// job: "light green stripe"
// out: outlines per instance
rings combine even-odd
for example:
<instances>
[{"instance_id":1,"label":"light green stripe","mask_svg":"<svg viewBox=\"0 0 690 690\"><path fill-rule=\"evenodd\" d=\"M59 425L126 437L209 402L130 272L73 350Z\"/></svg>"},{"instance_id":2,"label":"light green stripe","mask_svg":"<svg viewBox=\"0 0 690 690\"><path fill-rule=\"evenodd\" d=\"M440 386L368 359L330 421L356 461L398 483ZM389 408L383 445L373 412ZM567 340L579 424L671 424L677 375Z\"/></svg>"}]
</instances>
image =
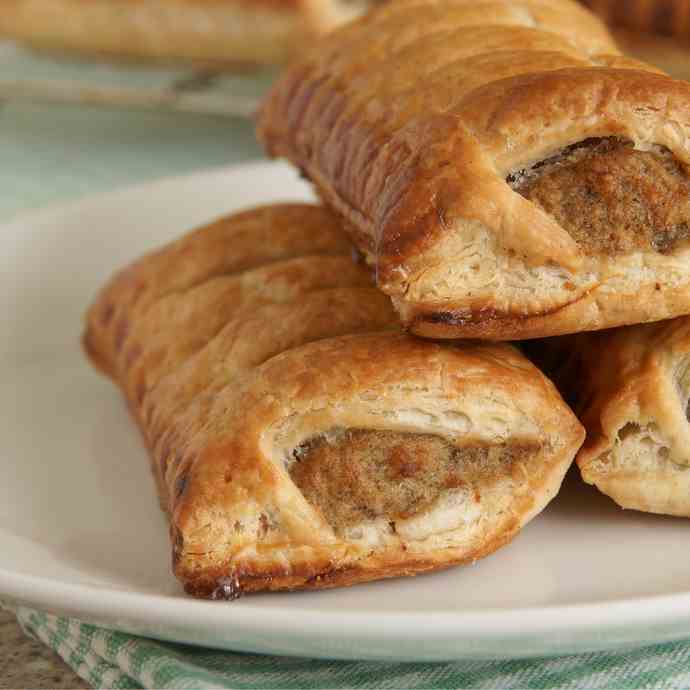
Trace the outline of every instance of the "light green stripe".
<instances>
[{"instance_id":1,"label":"light green stripe","mask_svg":"<svg viewBox=\"0 0 690 690\"><path fill-rule=\"evenodd\" d=\"M219 652L139 638L82 624L76 626L69 621L27 609L20 609L17 613L24 629L32 636L45 641L54 649L61 649L68 663L93 685L99 687L111 678L111 687L124 688L156 687L179 688L232 688L236 690L249 690L269 688L377 689L405 687L411 689L456 688L524 688L529 690L563 688L636 688L675 689L688 686L690 679L690 646L686 643L677 643L614 654L610 653L590 654L559 659L541 659L522 661L472 662L444 664L351 662L334 662Z\"/></svg>"}]
</instances>

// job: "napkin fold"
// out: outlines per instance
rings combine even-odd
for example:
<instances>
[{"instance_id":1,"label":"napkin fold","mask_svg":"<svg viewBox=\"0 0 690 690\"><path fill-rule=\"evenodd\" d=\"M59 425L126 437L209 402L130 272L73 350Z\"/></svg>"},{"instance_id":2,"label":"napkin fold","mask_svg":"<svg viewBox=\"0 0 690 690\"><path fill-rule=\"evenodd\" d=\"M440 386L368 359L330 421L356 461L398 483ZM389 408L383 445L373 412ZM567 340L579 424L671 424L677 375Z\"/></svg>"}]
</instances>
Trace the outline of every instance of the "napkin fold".
<instances>
[{"instance_id":1,"label":"napkin fold","mask_svg":"<svg viewBox=\"0 0 690 690\"><path fill-rule=\"evenodd\" d=\"M249 690L275 688L325 689L362 688L454 689L459 688L495 689L536 688L632 688L677 689L690 687L690 642L659 645L622 653L598 653L550 659L429 663L348 662L267 656L212 650L142 638L102 628L28 608L19 606L12 608L24 632L57 652L76 673L96 688L180 688Z\"/></svg>"}]
</instances>

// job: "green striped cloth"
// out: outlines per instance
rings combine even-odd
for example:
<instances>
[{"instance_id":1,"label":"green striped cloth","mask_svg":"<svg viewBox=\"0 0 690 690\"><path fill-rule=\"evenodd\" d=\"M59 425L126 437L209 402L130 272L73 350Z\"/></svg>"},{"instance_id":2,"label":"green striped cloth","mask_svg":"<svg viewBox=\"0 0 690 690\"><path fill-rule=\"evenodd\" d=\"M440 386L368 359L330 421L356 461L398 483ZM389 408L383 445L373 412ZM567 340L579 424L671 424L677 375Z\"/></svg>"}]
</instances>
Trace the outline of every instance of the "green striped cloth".
<instances>
[{"instance_id":1,"label":"green striped cloth","mask_svg":"<svg viewBox=\"0 0 690 690\"><path fill-rule=\"evenodd\" d=\"M622 654L597 653L553 659L539 659L520 661L485 661L425 664L419 663L345 662L255 655L209 650L137 637L54 616L24 607L18 607L13 610L26 634L50 646L87 682L98 688L224 688L242 689L293 688L444 688L632 688L677 689L690 687L690 644L684 642L650 647Z\"/></svg>"}]
</instances>

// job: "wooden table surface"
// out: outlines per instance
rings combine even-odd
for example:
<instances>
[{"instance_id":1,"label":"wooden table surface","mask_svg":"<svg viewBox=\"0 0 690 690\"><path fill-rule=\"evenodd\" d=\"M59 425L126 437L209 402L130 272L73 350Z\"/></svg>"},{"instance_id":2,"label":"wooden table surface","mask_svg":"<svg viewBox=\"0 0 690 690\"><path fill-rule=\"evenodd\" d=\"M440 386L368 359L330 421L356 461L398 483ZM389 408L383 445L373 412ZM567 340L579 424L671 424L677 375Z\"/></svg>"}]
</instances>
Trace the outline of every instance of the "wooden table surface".
<instances>
[{"instance_id":1,"label":"wooden table surface","mask_svg":"<svg viewBox=\"0 0 690 690\"><path fill-rule=\"evenodd\" d=\"M54 690L81 689L90 687L78 676L53 652L48 647L25 636L12 614L4 610L0 610L0 688L37 688L49 688Z\"/></svg>"}]
</instances>

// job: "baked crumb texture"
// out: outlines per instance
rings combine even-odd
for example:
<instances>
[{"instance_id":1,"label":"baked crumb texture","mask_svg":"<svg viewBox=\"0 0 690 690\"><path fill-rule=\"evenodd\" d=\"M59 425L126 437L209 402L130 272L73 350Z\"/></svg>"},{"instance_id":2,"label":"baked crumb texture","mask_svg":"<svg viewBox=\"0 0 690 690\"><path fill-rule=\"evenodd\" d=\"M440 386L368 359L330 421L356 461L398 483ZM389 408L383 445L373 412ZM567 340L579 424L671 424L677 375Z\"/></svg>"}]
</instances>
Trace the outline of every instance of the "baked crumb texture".
<instances>
[{"instance_id":1,"label":"baked crumb texture","mask_svg":"<svg viewBox=\"0 0 690 690\"><path fill-rule=\"evenodd\" d=\"M257 133L270 155L287 157L312 181L319 195L345 219L347 231L376 272L379 288L390 296L404 326L418 335L441 338L528 339L655 321L690 313L689 151L690 85L621 54L601 21L574 0L399 0L379 6L362 19L338 30L284 72L261 107Z\"/></svg>"},{"instance_id":2,"label":"baked crumb texture","mask_svg":"<svg viewBox=\"0 0 690 690\"><path fill-rule=\"evenodd\" d=\"M586 428L587 438L576 459L584 481L594 485L624 508L690 518L690 316L661 322L594 333L543 340L535 352L538 363L544 362Z\"/></svg>"},{"instance_id":3,"label":"baked crumb texture","mask_svg":"<svg viewBox=\"0 0 690 690\"><path fill-rule=\"evenodd\" d=\"M653 251L668 255L680 247L685 247L690 236L690 180L687 167L682 164L666 149L659 146L647 151L635 150L632 142L611 138L592 139L573 145L554 157L541 161L527 170L516 171L507 180L515 190L555 218L577 243L583 252L591 256L602 255L615 256L641 251Z\"/></svg>"},{"instance_id":4,"label":"baked crumb texture","mask_svg":"<svg viewBox=\"0 0 690 690\"><path fill-rule=\"evenodd\" d=\"M549 381L513 348L499 344L439 344L402 334L388 297L374 287L367 265L355 261L336 217L323 207L295 204L260 208L216 221L149 255L117 274L101 293L88 315L84 344L94 363L120 385L148 446L161 504L169 515L174 571L192 595L228 600L250 591L329 587L428 571L482 558L510 540L554 496L583 436L581 427Z\"/></svg>"},{"instance_id":5,"label":"baked crumb texture","mask_svg":"<svg viewBox=\"0 0 690 690\"><path fill-rule=\"evenodd\" d=\"M380 524L394 533L405 528L406 522L433 507L439 501L456 506L458 512L478 515L482 512L501 513L506 484L518 484L530 462L539 457L541 449L538 443L518 443L471 445L458 445L437 435L365 430L335 430L308 440L293 451L293 460L290 464L290 476L305 496L320 512L339 537L356 541L366 538L369 526Z\"/></svg>"}]
</instances>

